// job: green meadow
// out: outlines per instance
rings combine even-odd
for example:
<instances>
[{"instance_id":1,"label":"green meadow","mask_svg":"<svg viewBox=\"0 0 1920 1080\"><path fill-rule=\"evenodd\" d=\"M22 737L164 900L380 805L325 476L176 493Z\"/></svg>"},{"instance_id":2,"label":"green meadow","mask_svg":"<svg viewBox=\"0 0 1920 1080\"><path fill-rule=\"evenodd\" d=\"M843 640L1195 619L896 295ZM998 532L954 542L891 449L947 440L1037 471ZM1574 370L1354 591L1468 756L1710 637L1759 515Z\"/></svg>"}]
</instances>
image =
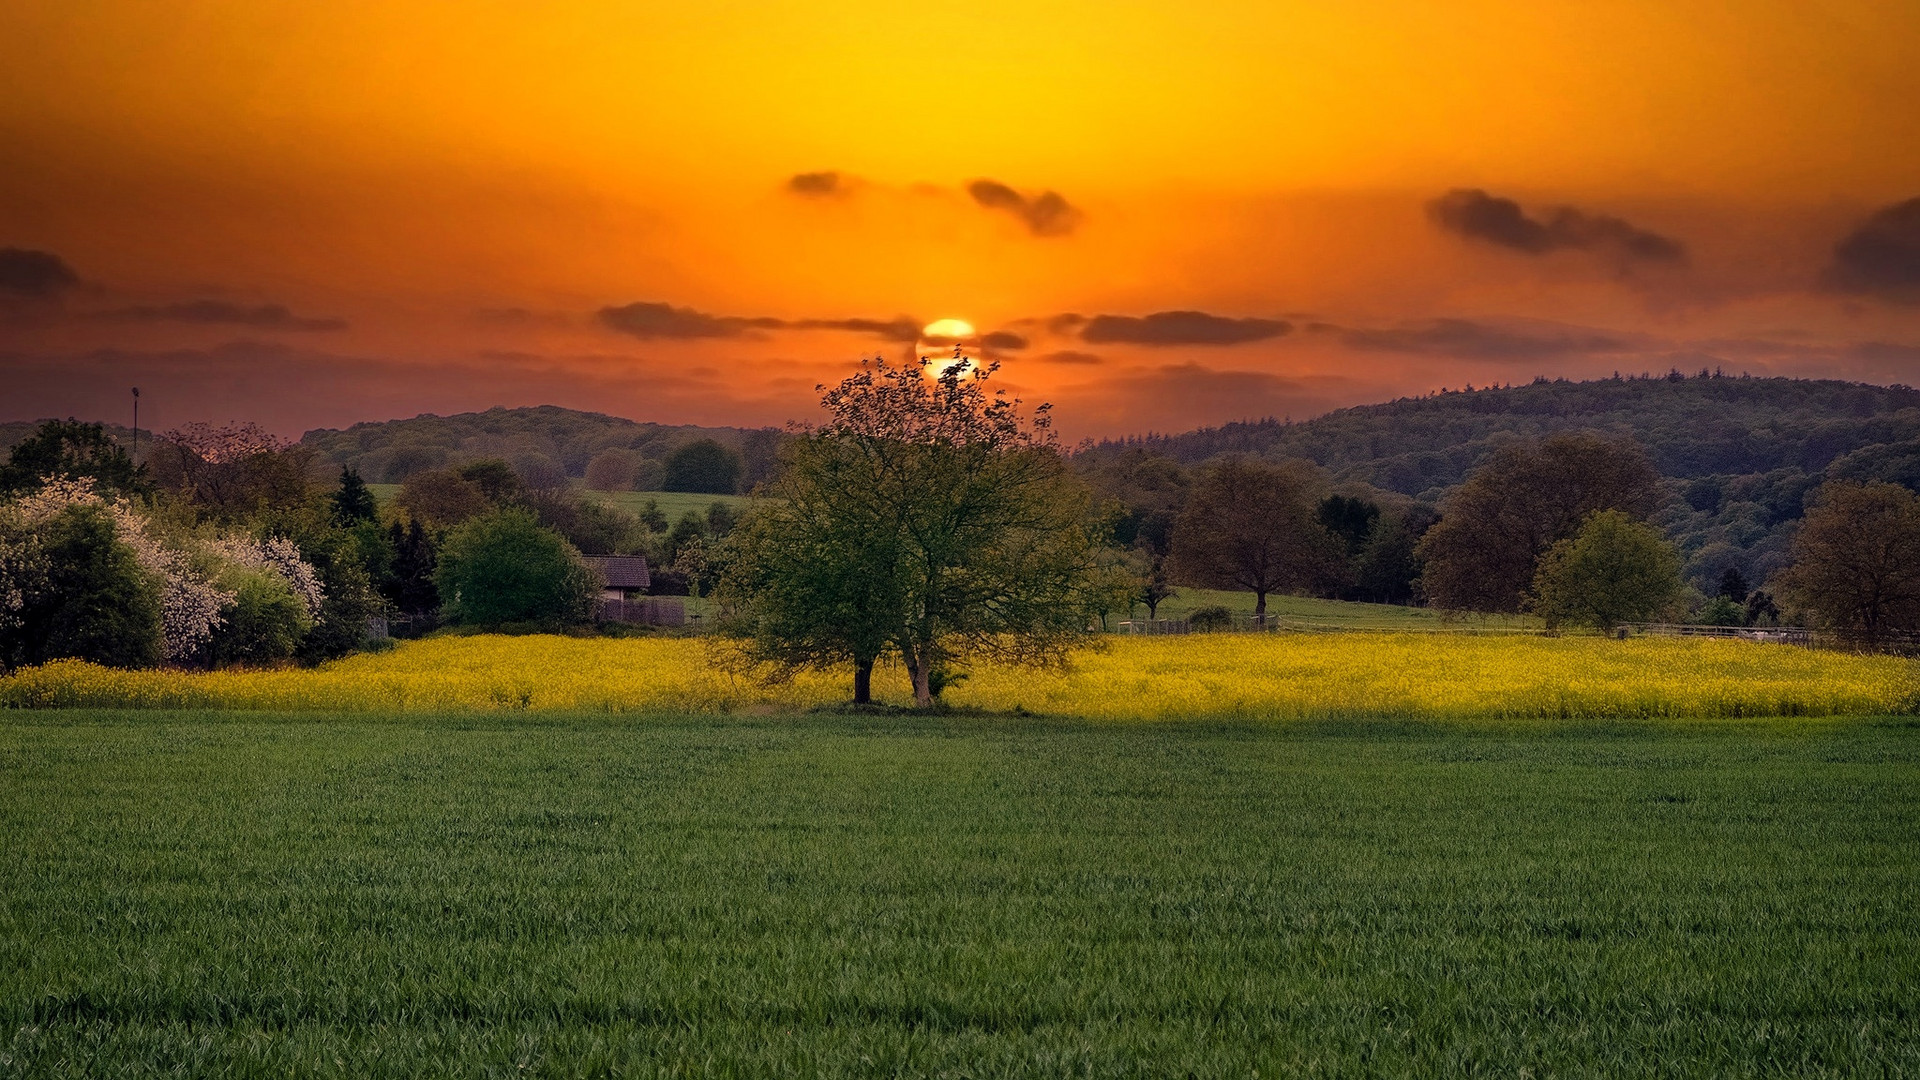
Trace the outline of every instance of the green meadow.
<instances>
[{"instance_id":1,"label":"green meadow","mask_svg":"<svg viewBox=\"0 0 1920 1080\"><path fill-rule=\"evenodd\" d=\"M1920 1074L1920 723L1909 719L1584 725L1084 725L976 716L808 715L775 719L407 717L56 711L0 715L0 1076L1170 1076L1899 1076Z\"/></svg>"}]
</instances>

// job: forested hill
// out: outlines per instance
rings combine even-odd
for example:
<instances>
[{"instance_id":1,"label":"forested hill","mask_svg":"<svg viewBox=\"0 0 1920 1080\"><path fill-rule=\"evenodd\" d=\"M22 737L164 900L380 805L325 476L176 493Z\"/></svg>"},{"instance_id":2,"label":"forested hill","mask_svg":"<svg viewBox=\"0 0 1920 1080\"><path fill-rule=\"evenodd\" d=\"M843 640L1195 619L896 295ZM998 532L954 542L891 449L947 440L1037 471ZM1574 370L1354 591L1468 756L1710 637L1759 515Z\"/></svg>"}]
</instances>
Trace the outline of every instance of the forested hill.
<instances>
[{"instance_id":1,"label":"forested hill","mask_svg":"<svg viewBox=\"0 0 1920 1080\"><path fill-rule=\"evenodd\" d=\"M1444 393L1340 410L1309 421L1236 423L1174 435L1152 435L1099 443L1082 452L1099 457L1137 446L1191 464L1228 452L1312 459L1338 480L1355 481L1429 500L1460 481L1502 438L1584 429L1631 434L1644 444L1663 476L1687 480L1791 472L1891 479L1920 488L1920 390L1824 380L1672 375L1584 382L1538 380L1529 385Z\"/></svg>"},{"instance_id":2,"label":"forested hill","mask_svg":"<svg viewBox=\"0 0 1920 1080\"><path fill-rule=\"evenodd\" d=\"M352 465L370 482L399 483L415 472L486 458L504 458L524 474L553 471L572 477L582 477L593 458L610 451L631 456L636 485L647 488L667 455L683 444L707 437L739 450L746 463L745 483L756 482L772 464L780 433L776 430L647 423L553 406L538 406L442 416L425 414L409 419L356 424L343 430L321 429L307 432L300 441L330 466Z\"/></svg>"}]
</instances>

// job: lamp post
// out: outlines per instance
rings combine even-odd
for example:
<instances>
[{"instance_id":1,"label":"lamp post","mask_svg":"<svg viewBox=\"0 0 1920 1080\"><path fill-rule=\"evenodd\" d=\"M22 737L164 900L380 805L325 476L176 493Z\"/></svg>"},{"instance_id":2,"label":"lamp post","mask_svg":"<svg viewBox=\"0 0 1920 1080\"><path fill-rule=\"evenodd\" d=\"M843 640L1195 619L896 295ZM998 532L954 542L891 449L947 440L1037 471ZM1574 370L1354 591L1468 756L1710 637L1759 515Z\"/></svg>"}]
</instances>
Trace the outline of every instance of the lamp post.
<instances>
[{"instance_id":1,"label":"lamp post","mask_svg":"<svg viewBox=\"0 0 1920 1080\"><path fill-rule=\"evenodd\" d=\"M133 400L133 459L137 464L138 458L140 429L138 411L139 407L140 391L138 387L134 387L131 392Z\"/></svg>"}]
</instances>

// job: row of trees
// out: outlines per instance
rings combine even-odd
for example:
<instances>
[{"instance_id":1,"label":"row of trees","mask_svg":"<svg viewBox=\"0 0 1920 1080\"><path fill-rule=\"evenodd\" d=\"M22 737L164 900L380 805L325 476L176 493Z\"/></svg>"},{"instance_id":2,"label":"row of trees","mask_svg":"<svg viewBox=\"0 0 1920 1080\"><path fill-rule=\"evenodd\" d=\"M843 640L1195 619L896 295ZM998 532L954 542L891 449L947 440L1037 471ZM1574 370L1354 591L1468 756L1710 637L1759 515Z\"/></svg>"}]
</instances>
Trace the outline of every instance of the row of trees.
<instances>
[{"instance_id":1,"label":"row of trees","mask_svg":"<svg viewBox=\"0 0 1920 1080\"><path fill-rule=\"evenodd\" d=\"M644 551L673 573L712 587L740 664L778 673L850 662L858 701L870 698L872 668L889 655L903 663L923 704L979 656L1049 663L1114 610L1155 605L1178 585L1250 590L1260 613L1274 592L1427 601L1456 610L1541 613L1550 623L1601 626L1675 614L1688 599L1676 550L1647 519L1670 495L1634 443L1581 432L1507 443L1433 510L1376 492L1334 491L1310 464L1222 457L1195 473L1143 454L1078 471L1054 443L1044 407L1027 419L981 368L958 356L937 373L875 361L821 396L827 422L792 437L760 511L739 523L723 505L670 525L658 511L624 515L492 460L415 474L384 513L352 469L329 491L315 485L304 453L248 426L171 431L144 465L134 463L94 425L51 424L15 451L0 478L11 494L0 516L0 660L12 665L77 654L124 664L319 660L355 648L374 612L485 625L585 621L598 586L578 551ZM1920 627L1920 504L1896 485L1838 483L1821 490L1796 542L1794 565L1770 584L1791 608L1872 639ZM1766 618L1778 605L1731 574L1706 610L1716 622Z\"/></svg>"},{"instance_id":2,"label":"row of trees","mask_svg":"<svg viewBox=\"0 0 1920 1080\"><path fill-rule=\"evenodd\" d=\"M1419 602L1461 612L1539 613L1551 623L1608 627L1625 622L1690 618L1727 627L1777 622L1784 606L1792 616L1876 643L1895 633L1920 633L1920 535L1913 491L1895 484L1830 481L1807 496L1808 513L1789 544L1789 566L1758 590L1729 568L1712 597L1700 597L1681 578L1682 555L1651 520L1675 498L1636 442L1587 432L1568 432L1540 439L1514 438L1497 449L1434 509L1380 491L1331 492L1322 472L1307 462L1224 456L1194 471L1141 448L1096 455L1079 464L1083 477L1118 505L1116 536L1145 568L1136 598L1150 608L1179 585L1252 591L1260 614L1270 593L1292 593L1386 602Z\"/></svg>"},{"instance_id":3,"label":"row of trees","mask_svg":"<svg viewBox=\"0 0 1920 1080\"><path fill-rule=\"evenodd\" d=\"M646 525L556 491L536 492L501 462L479 462L456 477L462 495L480 493L448 517L381 510L358 474L345 469L332 489L313 481L310 455L250 425L184 427L157 440L146 462L137 463L97 425L47 422L0 466L0 667L74 656L120 666L320 662L363 646L373 616L397 617L419 630L445 622L491 625L520 622L554 625L591 618L599 586L570 538L646 531ZM715 526L703 518L680 538L683 546L708 535Z\"/></svg>"}]
</instances>

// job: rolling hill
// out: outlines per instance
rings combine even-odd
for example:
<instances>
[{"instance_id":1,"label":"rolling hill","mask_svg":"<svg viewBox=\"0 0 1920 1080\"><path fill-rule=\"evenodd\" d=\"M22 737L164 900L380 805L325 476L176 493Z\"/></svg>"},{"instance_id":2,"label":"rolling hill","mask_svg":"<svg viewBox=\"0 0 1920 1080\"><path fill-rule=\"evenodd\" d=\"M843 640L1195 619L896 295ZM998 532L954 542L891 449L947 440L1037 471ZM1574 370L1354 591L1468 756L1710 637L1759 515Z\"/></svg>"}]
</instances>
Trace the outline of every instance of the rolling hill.
<instances>
[{"instance_id":1,"label":"rolling hill","mask_svg":"<svg viewBox=\"0 0 1920 1080\"><path fill-rule=\"evenodd\" d=\"M1191 465L1225 453L1313 460L1338 483L1362 485L1435 503L1505 439L1579 429L1630 435L1643 444L1674 495L1657 519L1687 555L1690 578L1707 586L1730 566L1757 583L1783 564L1793 525L1803 516L1806 496L1825 479L1890 480L1920 491L1920 389L1829 381L1676 374L1579 382L1539 379L1528 385L1452 392L1340 410L1305 422L1260 421L1167 435L1149 435L1092 444L1079 452L1091 462L1144 450Z\"/></svg>"}]
</instances>

